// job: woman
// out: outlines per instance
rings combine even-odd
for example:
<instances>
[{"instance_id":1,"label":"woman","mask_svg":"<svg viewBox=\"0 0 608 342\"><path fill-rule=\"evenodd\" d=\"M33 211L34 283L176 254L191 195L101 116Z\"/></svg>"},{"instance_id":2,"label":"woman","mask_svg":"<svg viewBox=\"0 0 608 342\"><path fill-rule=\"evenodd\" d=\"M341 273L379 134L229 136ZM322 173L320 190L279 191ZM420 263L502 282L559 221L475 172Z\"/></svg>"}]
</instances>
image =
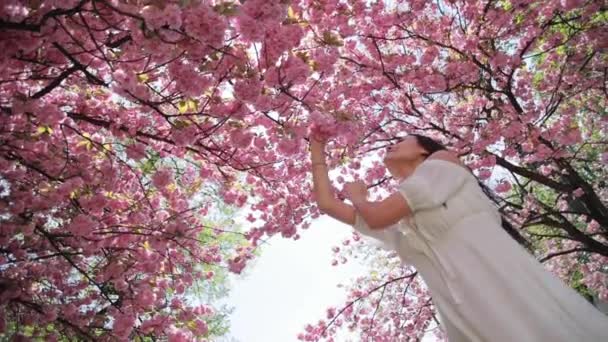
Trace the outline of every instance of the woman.
<instances>
[{"instance_id":1,"label":"woman","mask_svg":"<svg viewBox=\"0 0 608 342\"><path fill-rule=\"evenodd\" d=\"M473 341L509 342L514 341L608 341L608 317L597 310L577 293L548 271L501 228L501 216L481 188L476 178L460 161L458 157L427 137L411 135L388 149L384 163L391 175L399 181L399 189L383 201L367 202L367 187L361 182L348 183L344 189L351 206L335 198L328 177L324 154L325 142L311 138L311 153L315 198L321 211L353 227L361 233L379 240L397 252L402 261L414 266L422 276L431 293L442 320L444 330L450 342Z\"/></svg>"}]
</instances>

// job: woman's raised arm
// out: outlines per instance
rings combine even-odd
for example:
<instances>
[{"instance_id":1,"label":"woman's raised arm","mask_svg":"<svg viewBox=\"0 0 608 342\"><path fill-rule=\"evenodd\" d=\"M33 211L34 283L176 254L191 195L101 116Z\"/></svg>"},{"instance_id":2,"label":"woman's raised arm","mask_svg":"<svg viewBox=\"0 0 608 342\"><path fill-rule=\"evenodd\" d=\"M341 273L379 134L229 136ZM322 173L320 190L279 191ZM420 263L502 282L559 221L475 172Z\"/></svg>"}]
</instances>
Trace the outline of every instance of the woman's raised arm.
<instances>
[{"instance_id":1,"label":"woman's raised arm","mask_svg":"<svg viewBox=\"0 0 608 342\"><path fill-rule=\"evenodd\" d=\"M311 158L313 179L313 190L316 202L320 210L324 213L346 224L351 225L355 224L356 213L354 207L345 203L337 198L328 176L328 169L325 158L325 142L316 140L312 135L310 141Z\"/></svg>"}]
</instances>

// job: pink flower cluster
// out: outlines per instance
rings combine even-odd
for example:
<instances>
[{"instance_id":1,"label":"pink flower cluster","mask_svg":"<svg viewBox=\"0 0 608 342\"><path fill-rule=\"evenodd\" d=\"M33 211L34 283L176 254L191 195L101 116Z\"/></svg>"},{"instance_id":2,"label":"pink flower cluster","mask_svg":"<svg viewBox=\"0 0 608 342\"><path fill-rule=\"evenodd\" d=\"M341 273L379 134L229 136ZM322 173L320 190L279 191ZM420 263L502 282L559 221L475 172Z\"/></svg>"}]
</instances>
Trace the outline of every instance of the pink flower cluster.
<instances>
[{"instance_id":1,"label":"pink flower cluster","mask_svg":"<svg viewBox=\"0 0 608 342\"><path fill-rule=\"evenodd\" d=\"M576 271L581 284L604 299L608 289L596 247L607 244L601 237L602 209L579 214L571 207L596 208L608 193L604 183L608 154L602 141L608 130L605 114L605 22L598 19L601 1L512 1L508 4L486 6L488 1L401 2L248 0L238 1L18 1L7 0L0 7L3 29L0 35L0 113L0 266L1 272L0 333L31 325L34 340L70 339L131 340L137 337L177 340L212 340L211 314L203 314L186 300L194 283L213 286L222 280L221 271L244 272L255 248L263 238L277 234L294 239L320 215L311 192L306 137L330 138L328 160L340 170L336 186L355 176L388 191L392 189L380 152L397 136L416 131L440 138L463 155L480 177L495 185L499 196L510 200L514 221L523 226L541 216L570 223L588 239L553 226L551 236L567 235L573 242L547 237L547 254L581 246L590 249L581 259L575 253L548 261L553 271L565 277ZM376 260L378 273L349 285L353 306L334 305L327 318L304 329L301 340L335 339L340 329L356 331L364 341L417 340L428 327L434 310L422 283L404 278L385 287L384 300L373 289L406 273L389 258ZM337 266L368 252L357 233L328 260ZM248 211L244 232L220 215L237 208ZM555 28L566 17L577 33ZM507 172L518 180L497 180ZM52 321L55 326L52 334L46 326Z\"/></svg>"},{"instance_id":2,"label":"pink flower cluster","mask_svg":"<svg viewBox=\"0 0 608 342\"><path fill-rule=\"evenodd\" d=\"M287 12L287 6L279 0L249 0L240 9L237 19L237 26L246 41L259 41L263 40L265 33L270 29L276 28L283 20L286 16Z\"/></svg>"}]
</instances>

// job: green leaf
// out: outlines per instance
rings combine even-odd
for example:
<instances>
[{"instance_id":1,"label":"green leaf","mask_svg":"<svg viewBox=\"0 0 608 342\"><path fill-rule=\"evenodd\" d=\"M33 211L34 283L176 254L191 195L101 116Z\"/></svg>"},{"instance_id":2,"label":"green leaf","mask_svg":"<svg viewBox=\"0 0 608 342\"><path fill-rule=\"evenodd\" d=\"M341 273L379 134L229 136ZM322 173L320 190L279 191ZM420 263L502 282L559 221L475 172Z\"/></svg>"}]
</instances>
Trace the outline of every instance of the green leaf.
<instances>
[{"instance_id":1,"label":"green leaf","mask_svg":"<svg viewBox=\"0 0 608 342\"><path fill-rule=\"evenodd\" d=\"M238 6L233 2L228 1L230 2L223 2L213 6L213 10L219 14L226 16L233 16L237 14L238 12Z\"/></svg>"},{"instance_id":2,"label":"green leaf","mask_svg":"<svg viewBox=\"0 0 608 342\"><path fill-rule=\"evenodd\" d=\"M140 83L144 83L148 81L149 79L149 75L145 73L140 73L142 74L137 74L137 78Z\"/></svg>"},{"instance_id":3,"label":"green leaf","mask_svg":"<svg viewBox=\"0 0 608 342\"><path fill-rule=\"evenodd\" d=\"M34 333L35 329L34 326L31 326L27 325L29 326L24 326L23 331L23 335L27 337L32 337Z\"/></svg>"},{"instance_id":4,"label":"green leaf","mask_svg":"<svg viewBox=\"0 0 608 342\"><path fill-rule=\"evenodd\" d=\"M544 73L542 72L536 72L533 77L533 85L537 88L544 79Z\"/></svg>"},{"instance_id":5,"label":"green leaf","mask_svg":"<svg viewBox=\"0 0 608 342\"><path fill-rule=\"evenodd\" d=\"M183 114L187 112L197 112L198 102L192 99L185 99L187 100L182 100L178 102L177 106L180 114Z\"/></svg>"},{"instance_id":6,"label":"green leaf","mask_svg":"<svg viewBox=\"0 0 608 342\"><path fill-rule=\"evenodd\" d=\"M43 126L38 126L35 134L34 135L34 136L38 136L44 134L46 134L50 135L53 133L53 129L52 128L48 126L42 125Z\"/></svg>"},{"instance_id":7,"label":"green leaf","mask_svg":"<svg viewBox=\"0 0 608 342\"><path fill-rule=\"evenodd\" d=\"M342 47L344 44L341 37L337 33L333 33L330 31L324 31L323 34L323 42L328 45Z\"/></svg>"}]
</instances>

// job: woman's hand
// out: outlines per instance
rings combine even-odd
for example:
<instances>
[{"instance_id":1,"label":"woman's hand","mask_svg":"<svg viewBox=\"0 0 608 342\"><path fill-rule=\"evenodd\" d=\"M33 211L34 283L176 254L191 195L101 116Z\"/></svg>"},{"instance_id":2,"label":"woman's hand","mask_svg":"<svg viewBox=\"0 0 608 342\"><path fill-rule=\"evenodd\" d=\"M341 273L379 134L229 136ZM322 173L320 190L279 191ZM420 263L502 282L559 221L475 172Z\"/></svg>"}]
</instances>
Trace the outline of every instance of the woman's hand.
<instances>
[{"instance_id":1,"label":"woman's hand","mask_svg":"<svg viewBox=\"0 0 608 342\"><path fill-rule=\"evenodd\" d=\"M351 202L358 202L367 199L367 194L368 190L366 184L361 181L356 181L352 182L349 182L344 185L344 189L345 195Z\"/></svg>"},{"instance_id":2,"label":"woman's hand","mask_svg":"<svg viewBox=\"0 0 608 342\"><path fill-rule=\"evenodd\" d=\"M325 149L327 141L312 134L310 136L310 142L311 162L314 164L325 164Z\"/></svg>"}]
</instances>

